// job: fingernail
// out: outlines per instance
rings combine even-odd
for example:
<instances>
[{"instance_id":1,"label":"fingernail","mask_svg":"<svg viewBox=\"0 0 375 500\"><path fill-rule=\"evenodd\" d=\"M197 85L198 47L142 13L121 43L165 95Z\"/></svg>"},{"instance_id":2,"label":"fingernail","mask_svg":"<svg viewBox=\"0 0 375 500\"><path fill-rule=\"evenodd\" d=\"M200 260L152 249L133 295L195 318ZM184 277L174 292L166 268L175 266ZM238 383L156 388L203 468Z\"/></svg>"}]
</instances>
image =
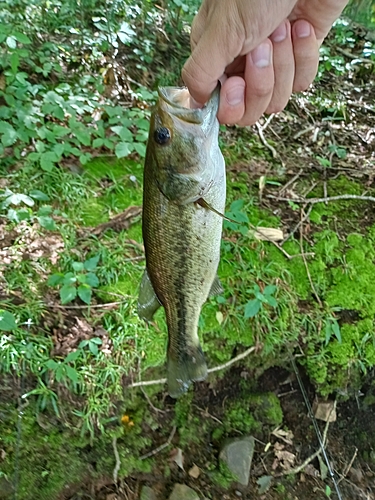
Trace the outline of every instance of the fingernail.
<instances>
[{"instance_id":1,"label":"fingernail","mask_svg":"<svg viewBox=\"0 0 375 500\"><path fill-rule=\"evenodd\" d=\"M254 65L259 68L264 68L270 65L271 61L271 48L269 43L262 43L252 51L251 55Z\"/></svg>"},{"instance_id":2,"label":"fingernail","mask_svg":"<svg viewBox=\"0 0 375 500\"><path fill-rule=\"evenodd\" d=\"M305 38L310 36L311 32L311 26L308 22L303 20L299 20L299 21L295 23L295 32L298 38Z\"/></svg>"},{"instance_id":3,"label":"fingernail","mask_svg":"<svg viewBox=\"0 0 375 500\"><path fill-rule=\"evenodd\" d=\"M234 106L235 106L243 102L244 100L245 95L245 91L244 87L240 86L236 86L226 92L226 99L229 105Z\"/></svg>"},{"instance_id":4,"label":"fingernail","mask_svg":"<svg viewBox=\"0 0 375 500\"><path fill-rule=\"evenodd\" d=\"M286 22L283 22L283 23L279 25L277 29L272 33L271 37L270 37L273 42L280 42L286 39L287 33L287 27Z\"/></svg>"}]
</instances>

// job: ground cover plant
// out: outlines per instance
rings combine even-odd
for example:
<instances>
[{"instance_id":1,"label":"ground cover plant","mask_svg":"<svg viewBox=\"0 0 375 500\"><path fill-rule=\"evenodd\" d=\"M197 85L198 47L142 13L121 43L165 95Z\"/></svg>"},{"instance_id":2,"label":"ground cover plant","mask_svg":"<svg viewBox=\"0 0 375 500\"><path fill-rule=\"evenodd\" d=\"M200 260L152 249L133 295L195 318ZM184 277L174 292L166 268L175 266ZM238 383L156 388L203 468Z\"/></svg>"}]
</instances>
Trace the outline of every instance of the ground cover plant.
<instances>
[{"instance_id":1,"label":"ground cover plant","mask_svg":"<svg viewBox=\"0 0 375 500\"><path fill-rule=\"evenodd\" d=\"M330 429L333 439L328 443L333 464L347 498L370 498L374 493L374 392L375 342L374 338L375 292L374 84L375 58L372 11L365 6L367 27L345 17L337 23L322 51L318 82L307 92L294 97L283 114L265 119L252 128L221 127L220 142L227 164L228 186L227 216L233 221L225 221L219 275L225 291L206 303L199 324L208 365L213 369L223 366L176 403L167 397L159 380L165 376L166 326L162 310L148 327L136 315L138 287L145 263L141 232L142 174L150 111L159 84L180 84L179 70L188 53L189 25L199 2L168 1L135 3L89 0L79 3L62 1L53 6L41 1L0 1L0 336L0 498L34 499L139 498L143 487L150 484L159 498L167 498L176 482L185 483L207 498L250 498L259 493L270 499L334 497L333 487L318 457L304 470L295 469L319 447L290 363L295 358L311 401L316 397L338 400L339 417ZM239 492L229 471L217 460L223 440L251 433L258 439L250 487ZM351 3L348 13L363 23L364 10ZM197 477L187 472L195 465L200 471Z\"/></svg>"}]
</instances>

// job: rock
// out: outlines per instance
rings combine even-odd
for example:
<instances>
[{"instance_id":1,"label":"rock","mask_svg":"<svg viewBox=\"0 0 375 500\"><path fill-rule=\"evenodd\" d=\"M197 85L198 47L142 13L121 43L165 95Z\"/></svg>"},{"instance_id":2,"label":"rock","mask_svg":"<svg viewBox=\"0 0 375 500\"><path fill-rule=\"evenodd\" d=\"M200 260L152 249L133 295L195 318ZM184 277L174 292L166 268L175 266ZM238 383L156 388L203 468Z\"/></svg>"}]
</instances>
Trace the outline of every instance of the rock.
<instances>
[{"instance_id":1,"label":"rock","mask_svg":"<svg viewBox=\"0 0 375 500\"><path fill-rule=\"evenodd\" d=\"M237 482L247 487L249 481L251 464L254 451L254 438L250 436L247 437L230 440L225 443L220 453L220 459L226 464L229 469L237 478Z\"/></svg>"},{"instance_id":2,"label":"rock","mask_svg":"<svg viewBox=\"0 0 375 500\"><path fill-rule=\"evenodd\" d=\"M349 477L351 481L357 484L360 484L362 481L364 476L363 475L362 471L353 467L352 467L349 472Z\"/></svg>"},{"instance_id":3,"label":"rock","mask_svg":"<svg viewBox=\"0 0 375 500\"><path fill-rule=\"evenodd\" d=\"M200 500L199 496L198 495L194 490L187 486L183 484L175 484L174 488L169 498L169 500Z\"/></svg>"},{"instance_id":4,"label":"rock","mask_svg":"<svg viewBox=\"0 0 375 500\"><path fill-rule=\"evenodd\" d=\"M146 486L142 486L140 497L140 500L157 500L157 498L154 492L151 487Z\"/></svg>"}]
</instances>

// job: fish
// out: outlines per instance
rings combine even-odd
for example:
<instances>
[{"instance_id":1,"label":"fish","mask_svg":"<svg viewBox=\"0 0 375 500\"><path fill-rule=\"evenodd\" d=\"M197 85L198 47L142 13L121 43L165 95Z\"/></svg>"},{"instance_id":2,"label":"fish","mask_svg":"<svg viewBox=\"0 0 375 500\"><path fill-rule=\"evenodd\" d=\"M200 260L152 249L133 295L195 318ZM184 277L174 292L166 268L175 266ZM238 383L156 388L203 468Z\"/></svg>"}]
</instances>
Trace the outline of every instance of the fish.
<instances>
[{"instance_id":1,"label":"fish","mask_svg":"<svg viewBox=\"0 0 375 500\"><path fill-rule=\"evenodd\" d=\"M188 90L183 87L159 87L158 92L158 101L152 113L144 167L142 225L146 262L146 267L141 281L138 302L138 316L148 322L152 321L154 314L160 306L164 307L168 332L167 361L167 380L169 396L176 398L186 392L192 382L204 380L207 376L207 366L198 335L198 325L201 309L209 296L222 293L223 289L217 274L220 257L222 226L226 194L225 162L218 143L219 124L216 116L219 104L219 89L215 90L204 108L194 108Z\"/></svg>"}]
</instances>

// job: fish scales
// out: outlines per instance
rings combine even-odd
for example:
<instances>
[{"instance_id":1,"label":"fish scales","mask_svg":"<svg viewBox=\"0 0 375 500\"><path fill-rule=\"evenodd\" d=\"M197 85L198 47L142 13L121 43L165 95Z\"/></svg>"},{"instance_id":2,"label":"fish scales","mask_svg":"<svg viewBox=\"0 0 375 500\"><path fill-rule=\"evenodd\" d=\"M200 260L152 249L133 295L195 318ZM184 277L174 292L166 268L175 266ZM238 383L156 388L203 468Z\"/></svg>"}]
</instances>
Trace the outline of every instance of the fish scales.
<instances>
[{"instance_id":1,"label":"fish scales","mask_svg":"<svg viewBox=\"0 0 375 500\"><path fill-rule=\"evenodd\" d=\"M185 116L180 106L173 101L164 102L161 92L158 106L152 117L144 171L143 232L146 256L146 274L142 281L139 302L139 315L149 321L160 303L165 309L169 340L167 356L168 384L169 393L175 397L186 390L191 381L204 379L207 374L207 367L200 346L198 334L198 325L201 309L213 287L219 262L222 225L222 218L207 208L201 206L196 202L203 197L204 202L220 212L224 212L225 200L225 170L224 161L218 146L218 125L216 117L218 97L203 110L186 110ZM158 144L156 135L161 129L168 130L170 137L167 143ZM176 108L178 117L172 114Z\"/></svg>"}]
</instances>

